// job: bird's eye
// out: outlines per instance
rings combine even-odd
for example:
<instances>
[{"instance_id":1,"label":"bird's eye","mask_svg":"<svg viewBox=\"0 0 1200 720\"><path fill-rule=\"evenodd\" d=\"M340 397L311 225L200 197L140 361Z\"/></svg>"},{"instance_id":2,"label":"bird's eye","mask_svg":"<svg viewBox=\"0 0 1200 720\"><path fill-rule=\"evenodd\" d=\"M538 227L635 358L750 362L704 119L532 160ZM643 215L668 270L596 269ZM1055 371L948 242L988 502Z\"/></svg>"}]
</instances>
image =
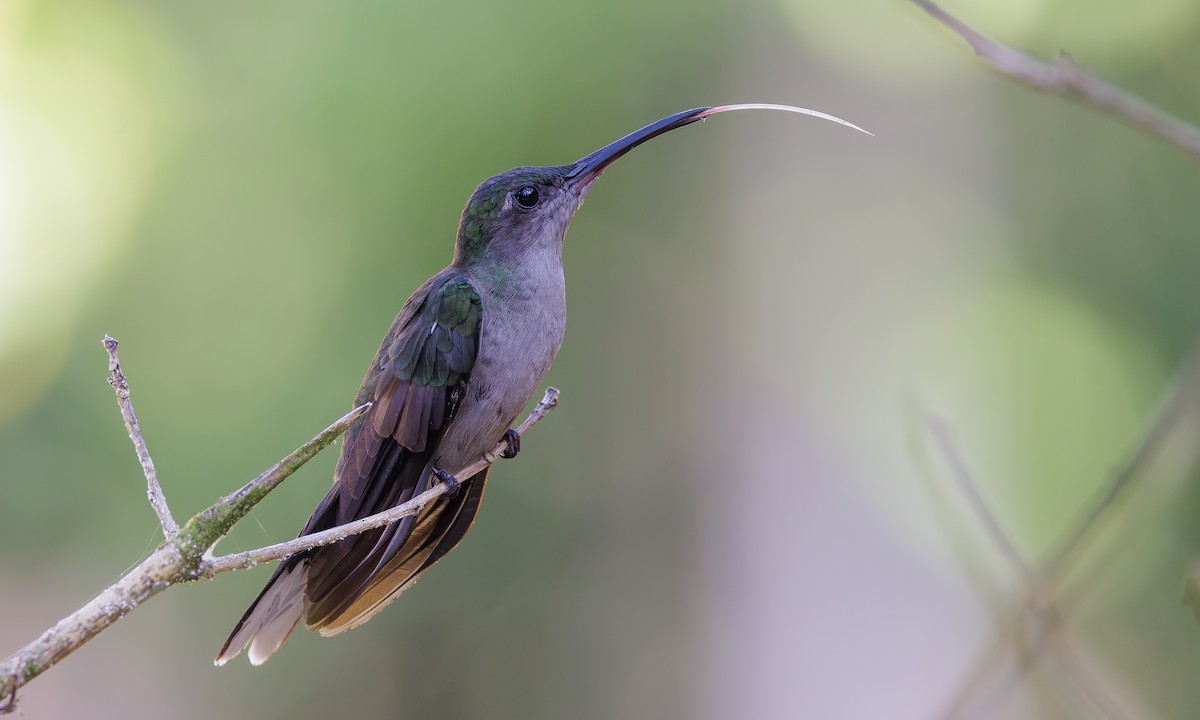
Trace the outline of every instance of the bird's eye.
<instances>
[{"instance_id":1,"label":"bird's eye","mask_svg":"<svg viewBox=\"0 0 1200 720\"><path fill-rule=\"evenodd\" d=\"M533 185L524 185L514 193L514 198L520 207L526 209L532 209L537 205L540 199L538 189Z\"/></svg>"}]
</instances>

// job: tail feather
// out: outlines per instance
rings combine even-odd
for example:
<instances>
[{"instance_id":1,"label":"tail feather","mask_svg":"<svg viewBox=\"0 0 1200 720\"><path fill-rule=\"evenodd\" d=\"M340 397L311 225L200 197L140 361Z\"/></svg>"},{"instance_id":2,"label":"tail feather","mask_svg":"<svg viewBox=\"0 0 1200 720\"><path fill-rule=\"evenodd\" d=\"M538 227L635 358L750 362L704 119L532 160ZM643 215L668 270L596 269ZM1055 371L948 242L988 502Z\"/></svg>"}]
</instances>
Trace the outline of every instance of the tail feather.
<instances>
[{"instance_id":1,"label":"tail feather","mask_svg":"<svg viewBox=\"0 0 1200 720\"><path fill-rule=\"evenodd\" d=\"M283 644L299 622L304 612L304 596L308 572L308 560L304 559L289 566L281 566L239 622L215 659L215 664L220 666L236 656L249 644L249 661L254 665L261 665Z\"/></svg>"},{"instance_id":2,"label":"tail feather","mask_svg":"<svg viewBox=\"0 0 1200 720\"><path fill-rule=\"evenodd\" d=\"M459 495L448 501L443 497L426 507L403 550L374 571L366 584L332 612L315 619L310 611L308 627L319 631L322 636L332 636L363 624L415 583L419 577L444 555L456 546L473 526L484 491L488 473L487 469L464 481Z\"/></svg>"}]
</instances>

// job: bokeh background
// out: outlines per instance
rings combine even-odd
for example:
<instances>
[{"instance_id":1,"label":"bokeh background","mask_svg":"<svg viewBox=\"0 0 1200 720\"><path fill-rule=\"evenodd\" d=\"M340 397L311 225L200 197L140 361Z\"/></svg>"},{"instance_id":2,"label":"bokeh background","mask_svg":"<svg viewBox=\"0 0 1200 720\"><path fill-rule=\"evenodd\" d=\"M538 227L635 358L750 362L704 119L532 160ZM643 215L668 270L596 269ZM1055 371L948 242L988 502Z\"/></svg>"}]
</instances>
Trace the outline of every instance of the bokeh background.
<instances>
[{"instance_id":1,"label":"bokeh background","mask_svg":"<svg viewBox=\"0 0 1200 720\"><path fill-rule=\"evenodd\" d=\"M369 626L331 640L300 632L266 666L212 668L211 658L270 570L231 574L159 596L28 687L19 700L25 718L399 717L412 718L931 718L948 711L978 679L1002 681L963 710L966 717L1195 717L1200 711L1200 628L1180 600L1185 567L1200 553L1200 478L1191 470L1197 425L1187 423L1063 581L1067 635L1052 652L1013 654L1026 588L980 525L928 435L925 415L943 419L987 502L1032 564L1061 542L1139 439L1200 327L1200 172L1184 154L1080 105L1033 93L987 71L957 39L901 0L617 0L605 3L388 1L213 3L65 0L0 2L0 652L15 650L146 554L160 534L106 379L102 334L118 337L143 428L173 510L184 518L236 487L344 412L385 329L410 291L449 261L459 209L478 181L515 165L567 163L645 123L689 106L744 101L795 103L841 115L877 133L873 138L813 119L766 113L725 115L640 147L597 182L566 240L570 330L548 381L563 389L563 404L494 475L480 520L465 544ZM1200 3L1184 0L1099 5L1081 0L956 1L948 8L1005 41L1047 56L1063 48L1100 74L1186 118L1200 119ZM325 453L270 497L220 547L242 549L291 537L327 488L336 453Z\"/></svg>"}]
</instances>

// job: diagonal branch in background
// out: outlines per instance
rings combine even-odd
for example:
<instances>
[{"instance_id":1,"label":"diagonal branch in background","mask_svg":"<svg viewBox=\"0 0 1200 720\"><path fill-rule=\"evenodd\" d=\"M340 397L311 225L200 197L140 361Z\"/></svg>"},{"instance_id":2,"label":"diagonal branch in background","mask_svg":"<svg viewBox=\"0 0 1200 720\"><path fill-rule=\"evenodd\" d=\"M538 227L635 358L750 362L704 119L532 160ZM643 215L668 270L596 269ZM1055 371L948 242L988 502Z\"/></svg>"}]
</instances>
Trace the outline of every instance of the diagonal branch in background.
<instances>
[{"instance_id":1,"label":"diagonal branch in background","mask_svg":"<svg viewBox=\"0 0 1200 720\"><path fill-rule=\"evenodd\" d=\"M1113 481L1099 492L1090 509L1075 522L1065 541L1037 568L1022 556L980 490L956 445L948 423L923 411L927 436L985 529L990 540L1016 570L1023 584L1016 602L999 608L1001 620L990 649L979 657L943 713L944 718L970 717L973 710L996 707L1035 664L1048 655L1074 694L1090 703L1104 718L1130 718L1127 706L1134 701L1128 694L1119 698L1098 679L1093 657L1079 647L1078 640L1070 636L1065 608L1066 591L1092 579L1111 565L1095 566L1092 576L1074 577L1068 588L1068 570L1078 562L1079 550L1147 474L1146 470L1172 440L1197 429L1194 423L1200 404L1200 347L1191 351L1181 365L1158 410L1129 457L1114 474ZM1188 600L1200 616L1200 586L1189 585ZM1195 453L1188 462L1190 468L1196 464ZM1005 664L1005 656L1011 656L1011 663Z\"/></svg>"},{"instance_id":2,"label":"diagonal branch in background","mask_svg":"<svg viewBox=\"0 0 1200 720\"><path fill-rule=\"evenodd\" d=\"M75 612L67 616L0 664L0 715L15 711L18 690L153 596L170 587L225 572L242 569L324 545L413 514L447 490L443 483L385 512L352 523L276 545L215 558L209 555L214 545L264 497L300 467L335 440L369 409L370 404L358 407L234 493L194 516L174 534L169 534L165 498L160 506L160 520L167 538L149 556ZM104 344L109 353L113 388L144 469L150 461L128 398L129 388L116 356L116 341L106 336ZM558 390L549 387L541 401L516 431L522 436L557 405ZM490 451L466 468L446 469L459 477L469 477L493 463L510 446L504 438ZM148 483L157 488L151 462L146 472Z\"/></svg>"},{"instance_id":3,"label":"diagonal branch in background","mask_svg":"<svg viewBox=\"0 0 1200 720\"><path fill-rule=\"evenodd\" d=\"M940 715L944 720L997 715L1002 704L1045 656L1054 661L1063 674L1074 680L1068 689L1098 710L1104 717L1119 720L1131 717L1116 698L1105 688L1097 683L1088 656L1072 648L1065 624L1066 618L1058 595L1062 577L1034 569L1018 550L978 487L955 444L948 425L933 415L925 413L927 433L953 475L955 482L986 529L988 537L1019 574L1023 584L1019 601L1006 608L998 608L1000 621L989 649L981 654Z\"/></svg>"},{"instance_id":4,"label":"diagonal branch in background","mask_svg":"<svg viewBox=\"0 0 1200 720\"><path fill-rule=\"evenodd\" d=\"M1101 79L1076 63L1065 52L1053 61L1043 60L999 42L978 31L947 12L931 0L910 0L933 18L963 39L979 57L1002 74L1043 92L1071 98L1100 109L1141 131L1176 145L1200 162L1200 129L1193 125Z\"/></svg>"},{"instance_id":5,"label":"diagonal branch in background","mask_svg":"<svg viewBox=\"0 0 1200 720\"><path fill-rule=\"evenodd\" d=\"M1200 347L1192 350L1181 366L1172 388L1162 402L1160 410L1131 455L1116 471L1108 490L1098 497L1092 510L1075 525L1075 529L1054 552L1044 565L1046 574L1060 575L1071 557L1147 467L1158 452L1181 423L1188 411L1194 411L1200 402Z\"/></svg>"},{"instance_id":6,"label":"diagonal branch in background","mask_svg":"<svg viewBox=\"0 0 1200 720\"><path fill-rule=\"evenodd\" d=\"M938 416L926 412L924 417L926 429L948 466L960 490L965 496L996 547L1022 576L1028 578L1031 574L1030 567L980 491L955 444L948 424Z\"/></svg>"}]
</instances>

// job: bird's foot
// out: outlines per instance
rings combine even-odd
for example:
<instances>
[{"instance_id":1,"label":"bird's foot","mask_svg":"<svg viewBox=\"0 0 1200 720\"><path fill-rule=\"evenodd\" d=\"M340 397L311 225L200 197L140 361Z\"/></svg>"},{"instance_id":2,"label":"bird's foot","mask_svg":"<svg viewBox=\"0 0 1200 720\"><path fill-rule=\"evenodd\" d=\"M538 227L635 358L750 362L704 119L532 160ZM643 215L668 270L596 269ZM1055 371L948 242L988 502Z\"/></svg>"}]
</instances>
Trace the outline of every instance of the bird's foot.
<instances>
[{"instance_id":1,"label":"bird's foot","mask_svg":"<svg viewBox=\"0 0 1200 720\"><path fill-rule=\"evenodd\" d=\"M461 483L455 476L436 467L432 467L431 471L442 483L448 487L443 496L448 499L452 499L457 495L461 488Z\"/></svg>"},{"instance_id":2,"label":"bird's foot","mask_svg":"<svg viewBox=\"0 0 1200 720\"><path fill-rule=\"evenodd\" d=\"M510 428L506 432L503 438L507 443L507 448L500 453L500 457L507 459L515 458L520 451L521 443L521 435L515 430Z\"/></svg>"}]
</instances>

